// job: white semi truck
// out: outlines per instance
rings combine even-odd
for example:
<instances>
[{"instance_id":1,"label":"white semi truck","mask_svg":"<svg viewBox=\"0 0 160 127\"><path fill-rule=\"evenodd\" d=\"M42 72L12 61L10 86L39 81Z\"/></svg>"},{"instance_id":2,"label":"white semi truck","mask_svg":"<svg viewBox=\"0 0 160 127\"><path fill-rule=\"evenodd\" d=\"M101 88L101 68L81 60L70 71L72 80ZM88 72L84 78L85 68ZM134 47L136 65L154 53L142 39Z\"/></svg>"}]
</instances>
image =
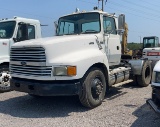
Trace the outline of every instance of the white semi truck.
<instances>
[{"instance_id":1,"label":"white semi truck","mask_svg":"<svg viewBox=\"0 0 160 127\"><path fill-rule=\"evenodd\" d=\"M13 44L21 41L33 39L41 38L41 30L40 23L38 20L23 18L19 17L15 17L12 19L4 19L0 20L0 92L10 91L8 90L10 90L10 81L9 83L10 77L9 70L9 66L10 56L9 58L10 53L10 49Z\"/></svg>"},{"instance_id":2,"label":"white semi truck","mask_svg":"<svg viewBox=\"0 0 160 127\"><path fill-rule=\"evenodd\" d=\"M115 84L121 83L121 82L125 83L129 78L135 78L138 84L139 85L144 87L149 85L151 78L151 68L150 63L146 60L129 60L121 63L121 34L122 36L125 21L124 14L118 16L118 18L115 14L111 14L101 11L95 10L88 12L77 12L59 18L56 30L56 36L54 37L40 39L30 40L19 43L14 44L11 49L10 60L11 84L12 91L14 90L28 93L33 96L46 96L69 95L78 95L81 103L86 107L93 108L101 104L105 96L106 89Z\"/></svg>"}]
</instances>

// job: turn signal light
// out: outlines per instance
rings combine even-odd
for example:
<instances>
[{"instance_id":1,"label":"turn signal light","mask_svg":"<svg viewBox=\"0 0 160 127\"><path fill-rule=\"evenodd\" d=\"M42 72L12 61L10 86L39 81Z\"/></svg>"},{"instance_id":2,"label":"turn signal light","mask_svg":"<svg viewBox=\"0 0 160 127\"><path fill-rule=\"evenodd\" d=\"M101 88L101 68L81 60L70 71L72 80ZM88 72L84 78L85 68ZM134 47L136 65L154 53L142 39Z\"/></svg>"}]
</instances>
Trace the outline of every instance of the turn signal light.
<instances>
[{"instance_id":1,"label":"turn signal light","mask_svg":"<svg viewBox=\"0 0 160 127\"><path fill-rule=\"evenodd\" d=\"M76 66L68 66L67 69L67 75L70 76L75 76L77 72L75 71L77 71Z\"/></svg>"}]
</instances>

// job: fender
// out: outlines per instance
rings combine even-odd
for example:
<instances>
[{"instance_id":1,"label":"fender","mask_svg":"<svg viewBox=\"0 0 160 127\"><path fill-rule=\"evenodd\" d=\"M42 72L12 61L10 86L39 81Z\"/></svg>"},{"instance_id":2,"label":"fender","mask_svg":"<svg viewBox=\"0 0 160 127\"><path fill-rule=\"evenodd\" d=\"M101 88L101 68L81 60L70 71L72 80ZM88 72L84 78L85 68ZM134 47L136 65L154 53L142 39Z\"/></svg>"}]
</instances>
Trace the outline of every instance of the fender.
<instances>
[{"instance_id":1,"label":"fender","mask_svg":"<svg viewBox=\"0 0 160 127\"><path fill-rule=\"evenodd\" d=\"M52 67L56 66L69 65L73 66L77 66L77 75L72 77L62 76L56 76L56 80L66 80L77 79L81 79L90 67L97 63L101 63L105 65L108 71L109 69L108 60L105 54L100 50L98 50L95 48L91 49L89 49L78 51L63 55L63 56L56 57L56 58L51 60L50 63L54 66Z\"/></svg>"},{"instance_id":2,"label":"fender","mask_svg":"<svg viewBox=\"0 0 160 127\"><path fill-rule=\"evenodd\" d=\"M144 65L144 60L140 60L142 59L138 60L130 60L129 62L131 65L132 71L133 69L133 74L136 75L141 75L142 71L143 63Z\"/></svg>"}]
</instances>

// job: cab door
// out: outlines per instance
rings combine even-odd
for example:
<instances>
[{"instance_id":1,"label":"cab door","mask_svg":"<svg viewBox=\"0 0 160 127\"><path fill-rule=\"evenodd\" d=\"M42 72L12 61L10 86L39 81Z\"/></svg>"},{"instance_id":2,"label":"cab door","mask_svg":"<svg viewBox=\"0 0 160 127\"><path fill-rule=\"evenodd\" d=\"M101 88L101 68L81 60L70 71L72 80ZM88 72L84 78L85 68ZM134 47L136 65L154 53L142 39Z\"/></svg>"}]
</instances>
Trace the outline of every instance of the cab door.
<instances>
[{"instance_id":1,"label":"cab door","mask_svg":"<svg viewBox=\"0 0 160 127\"><path fill-rule=\"evenodd\" d=\"M114 18L113 17L103 16L103 23L104 37L106 48L105 47L107 58L108 56L109 66L118 65L120 63L121 55L121 48L120 37L117 33L116 23Z\"/></svg>"}]
</instances>

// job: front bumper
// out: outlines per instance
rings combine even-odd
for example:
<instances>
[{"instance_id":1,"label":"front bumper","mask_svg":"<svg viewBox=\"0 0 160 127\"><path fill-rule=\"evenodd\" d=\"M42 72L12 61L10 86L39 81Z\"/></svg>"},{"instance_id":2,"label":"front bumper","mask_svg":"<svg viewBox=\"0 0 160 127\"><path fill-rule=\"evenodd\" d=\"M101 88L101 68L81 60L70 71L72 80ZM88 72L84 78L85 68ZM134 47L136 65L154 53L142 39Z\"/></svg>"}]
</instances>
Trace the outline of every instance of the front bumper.
<instances>
[{"instance_id":1,"label":"front bumper","mask_svg":"<svg viewBox=\"0 0 160 127\"><path fill-rule=\"evenodd\" d=\"M157 106L152 100L153 99L149 99L145 102L148 104L149 104L152 109L160 116L160 107Z\"/></svg>"},{"instance_id":2,"label":"front bumper","mask_svg":"<svg viewBox=\"0 0 160 127\"><path fill-rule=\"evenodd\" d=\"M80 86L81 86L79 80L67 81L41 81L25 79L16 78L12 78L10 82L11 88L11 89L16 91L23 92L35 95L44 96L53 96L70 95L77 95L79 94Z\"/></svg>"}]
</instances>

